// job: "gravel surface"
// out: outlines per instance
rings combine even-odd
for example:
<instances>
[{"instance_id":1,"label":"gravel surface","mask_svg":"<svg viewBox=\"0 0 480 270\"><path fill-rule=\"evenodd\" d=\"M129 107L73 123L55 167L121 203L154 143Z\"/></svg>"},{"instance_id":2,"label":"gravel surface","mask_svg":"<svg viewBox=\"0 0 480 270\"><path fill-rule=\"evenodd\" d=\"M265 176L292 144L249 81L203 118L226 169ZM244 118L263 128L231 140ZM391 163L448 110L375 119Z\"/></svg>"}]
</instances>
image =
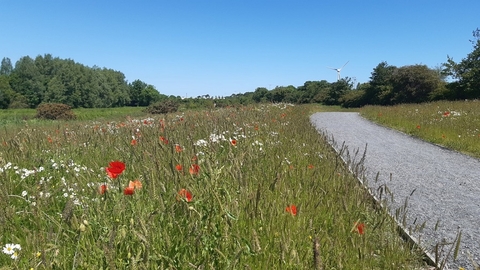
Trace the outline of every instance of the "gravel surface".
<instances>
[{"instance_id":1,"label":"gravel surface","mask_svg":"<svg viewBox=\"0 0 480 270\"><path fill-rule=\"evenodd\" d=\"M363 118L357 113L314 113L310 118L311 123L315 126L318 131L326 135L335 149L339 151L344 143L351 156L356 150L362 155L366 147L366 154L364 162L366 185L375 192L381 185L386 185L393 194L393 201L390 206L391 213L395 216L395 209L401 209L408 200L407 210L405 216L404 228L434 257L434 246L443 241L452 242L460 229L462 233L459 254L457 260L449 259L446 269L473 268L471 259L480 264L480 160L467 156L415 138L400 132L377 125ZM418 228L425 222L425 227L420 232ZM445 253L452 245L444 246ZM401 222L403 214L399 214Z\"/></svg>"}]
</instances>

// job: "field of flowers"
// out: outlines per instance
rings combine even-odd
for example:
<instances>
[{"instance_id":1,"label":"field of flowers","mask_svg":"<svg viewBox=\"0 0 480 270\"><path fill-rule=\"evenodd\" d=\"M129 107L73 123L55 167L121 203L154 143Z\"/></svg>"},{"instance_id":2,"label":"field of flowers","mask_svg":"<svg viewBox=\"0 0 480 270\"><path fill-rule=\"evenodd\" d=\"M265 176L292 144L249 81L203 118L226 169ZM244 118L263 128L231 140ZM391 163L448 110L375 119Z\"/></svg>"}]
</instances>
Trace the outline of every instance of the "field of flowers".
<instances>
[{"instance_id":1,"label":"field of flowers","mask_svg":"<svg viewBox=\"0 0 480 270\"><path fill-rule=\"evenodd\" d=\"M422 255L417 249L406 244L398 235L397 228L382 209L375 208L367 193L350 173L339 157L309 123L310 107L280 104L188 112L157 116L116 117L99 121L81 120L65 122L43 122L35 121L9 125L0 131L0 265L8 269L413 269L422 267Z\"/></svg>"},{"instance_id":2,"label":"field of flowers","mask_svg":"<svg viewBox=\"0 0 480 270\"><path fill-rule=\"evenodd\" d=\"M422 139L475 157L480 158L480 105L479 101L474 100L472 101L443 101L421 104L407 104L388 107L382 106L367 106L361 109L361 114L368 119L383 125L393 128Z\"/></svg>"}]
</instances>

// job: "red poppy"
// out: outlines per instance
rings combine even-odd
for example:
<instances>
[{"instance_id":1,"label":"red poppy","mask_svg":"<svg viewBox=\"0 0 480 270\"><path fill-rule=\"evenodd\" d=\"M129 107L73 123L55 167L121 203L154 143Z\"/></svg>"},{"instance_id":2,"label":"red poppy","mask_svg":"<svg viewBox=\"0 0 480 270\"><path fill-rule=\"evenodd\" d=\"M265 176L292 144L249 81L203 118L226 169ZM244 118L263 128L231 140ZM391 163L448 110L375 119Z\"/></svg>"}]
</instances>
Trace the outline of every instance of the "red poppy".
<instances>
[{"instance_id":1,"label":"red poppy","mask_svg":"<svg viewBox=\"0 0 480 270\"><path fill-rule=\"evenodd\" d=\"M450 116L450 112L449 111L445 111L447 112L444 112L443 116L446 117Z\"/></svg>"},{"instance_id":2,"label":"red poppy","mask_svg":"<svg viewBox=\"0 0 480 270\"><path fill-rule=\"evenodd\" d=\"M179 164L178 163L175 167L177 171L182 171L183 170L183 166Z\"/></svg>"},{"instance_id":3,"label":"red poppy","mask_svg":"<svg viewBox=\"0 0 480 270\"><path fill-rule=\"evenodd\" d=\"M288 206L285 208L286 212L287 212L293 215L294 216L296 216L297 212L297 209L295 205L291 205L289 206Z\"/></svg>"},{"instance_id":4,"label":"red poppy","mask_svg":"<svg viewBox=\"0 0 480 270\"><path fill-rule=\"evenodd\" d=\"M106 171L109 177L113 179L117 178L125 169L125 164L122 162L118 161L114 161L109 163L109 167L106 168Z\"/></svg>"},{"instance_id":5,"label":"red poppy","mask_svg":"<svg viewBox=\"0 0 480 270\"><path fill-rule=\"evenodd\" d=\"M165 144L168 144L168 139L164 138L166 137L161 136L159 137L160 141L161 141Z\"/></svg>"},{"instance_id":6,"label":"red poppy","mask_svg":"<svg viewBox=\"0 0 480 270\"><path fill-rule=\"evenodd\" d=\"M134 193L134 189L136 188L129 186L125 188L124 191L124 195L133 195Z\"/></svg>"},{"instance_id":7,"label":"red poppy","mask_svg":"<svg viewBox=\"0 0 480 270\"><path fill-rule=\"evenodd\" d=\"M130 181L129 183L129 187L133 187L135 189L141 189L143 185L142 184L139 180L133 180L135 181Z\"/></svg>"},{"instance_id":8,"label":"red poppy","mask_svg":"<svg viewBox=\"0 0 480 270\"><path fill-rule=\"evenodd\" d=\"M230 141L232 146L236 146L237 145L237 141L234 139L233 139Z\"/></svg>"},{"instance_id":9,"label":"red poppy","mask_svg":"<svg viewBox=\"0 0 480 270\"><path fill-rule=\"evenodd\" d=\"M198 164L192 164L190 168L189 169L190 174L193 175L198 175L200 170L200 168Z\"/></svg>"},{"instance_id":10,"label":"red poppy","mask_svg":"<svg viewBox=\"0 0 480 270\"><path fill-rule=\"evenodd\" d=\"M175 146L175 151L178 153L182 152L183 150L181 146L177 144Z\"/></svg>"},{"instance_id":11,"label":"red poppy","mask_svg":"<svg viewBox=\"0 0 480 270\"><path fill-rule=\"evenodd\" d=\"M131 144L133 146L137 145L137 140L136 139L132 139Z\"/></svg>"},{"instance_id":12,"label":"red poppy","mask_svg":"<svg viewBox=\"0 0 480 270\"><path fill-rule=\"evenodd\" d=\"M315 167L311 164L309 164L308 167L308 169L313 169Z\"/></svg>"},{"instance_id":13,"label":"red poppy","mask_svg":"<svg viewBox=\"0 0 480 270\"><path fill-rule=\"evenodd\" d=\"M419 125L416 126L417 129L421 129L421 126Z\"/></svg>"},{"instance_id":14,"label":"red poppy","mask_svg":"<svg viewBox=\"0 0 480 270\"><path fill-rule=\"evenodd\" d=\"M365 226L364 223L359 223L356 225L356 229L359 234L362 235L364 234L364 230Z\"/></svg>"},{"instance_id":15,"label":"red poppy","mask_svg":"<svg viewBox=\"0 0 480 270\"><path fill-rule=\"evenodd\" d=\"M181 189L178 193L177 196L177 200L182 200L182 199L186 201L187 202L191 202L192 200L192 195L189 191L185 189Z\"/></svg>"},{"instance_id":16,"label":"red poppy","mask_svg":"<svg viewBox=\"0 0 480 270\"><path fill-rule=\"evenodd\" d=\"M102 195L106 193L108 188L106 184L103 184L99 186L99 190L98 188L100 194Z\"/></svg>"}]
</instances>

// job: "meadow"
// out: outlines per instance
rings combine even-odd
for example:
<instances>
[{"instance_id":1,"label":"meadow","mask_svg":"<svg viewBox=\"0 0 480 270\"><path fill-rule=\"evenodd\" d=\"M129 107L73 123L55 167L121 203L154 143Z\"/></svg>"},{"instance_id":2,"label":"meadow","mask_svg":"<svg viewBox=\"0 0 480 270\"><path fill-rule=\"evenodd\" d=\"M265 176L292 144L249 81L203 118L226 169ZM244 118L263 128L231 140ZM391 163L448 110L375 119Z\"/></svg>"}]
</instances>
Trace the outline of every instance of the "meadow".
<instances>
[{"instance_id":1,"label":"meadow","mask_svg":"<svg viewBox=\"0 0 480 270\"><path fill-rule=\"evenodd\" d=\"M189 111L163 115L145 115L138 109L118 109L114 113L82 110L74 112L83 116L74 121L40 121L9 112L0 112L0 122L4 124L0 132L0 247L0 269L403 269L424 269L423 255L419 249L402 240L396 226L385 210L376 206L366 191L323 137L309 123L309 115L320 107L274 104L209 110Z\"/></svg>"},{"instance_id":2,"label":"meadow","mask_svg":"<svg viewBox=\"0 0 480 270\"><path fill-rule=\"evenodd\" d=\"M360 109L361 115L368 119L377 123L397 130L435 144L441 145L450 149L455 150L480 159L480 103L476 100L470 101L442 101L420 104L405 104L393 106L366 106Z\"/></svg>"}]
</instances>

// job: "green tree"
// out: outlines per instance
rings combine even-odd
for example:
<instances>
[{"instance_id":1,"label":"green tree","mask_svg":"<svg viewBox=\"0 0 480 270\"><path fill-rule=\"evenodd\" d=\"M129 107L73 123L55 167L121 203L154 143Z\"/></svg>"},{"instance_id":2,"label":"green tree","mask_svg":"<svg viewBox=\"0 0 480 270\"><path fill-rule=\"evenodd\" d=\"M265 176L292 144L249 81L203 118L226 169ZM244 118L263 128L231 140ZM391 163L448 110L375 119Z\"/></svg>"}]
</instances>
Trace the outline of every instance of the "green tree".
<instances>
[{"instance_id":1,"label":"green tree","mask_svg":"<svg viewBox=\"0 0 480 270\"><path fill-rule=\"evenodd\" d=\"M305 82L303 86L298 88L298 89L301 93L301 95L299 99L299 103L319 103L323 102L324 98L329 90L330 88L330 83L325 80L321 80L323 81L309 81Z\"/></svg>"},{"instance_id":2,"label":"green tree","mask_svg":"<svg viewBox=\"0 0 480 270\"><path fill-rule=\"evenodd\" d=\"M391 66L385 61L378 64L373 70L371 74L369 85L365 90L365 101L367 104L378 105L388 105L392 104L393 89L392 82L392 78L393 74L397 68L396 66Z\"/></svg>"},{"instance_id":3,"label":"green tree","mask_svg":"<svg viewBox=\"0 0 480 270\"><path fill-rule=\"evenodd\" d=\"M26 56L21 58L16 62L15 67L11 75L11 85L14 91L19 94L25 97L27 100L29 107L34 108L41 103L45 90L45 86L41 78L41 75L36 65L34 60L28 56Z\"/></svg>"},{"instance_id":4,"label":"green tree","mask_svg":"<svg viewBox=\"0 0 480 270\"><path fill-rule=\"evenodd\" d=\"M353 85L350 78L346 77L339 80L331 84L327 91L326 90L324 98L322 102L323 103L327 105L339 105L341 102L341 97L345 95L345 93L352 90Z\"/></svg>"},{"instance_id":5,"label":"green tree","mask_svg":"<svg viewBox=\"0 0 480 270\"><path fill-rule=\"evenodd\" d=\"M1 62L0 69L0 75L10 75L13 70L13 67L10 59L4 57Z\"/></svg>"},{"instance_id":6,"label":"green tree","mask_svg":"<svg viewBox=\"0 0 480 270\"><path fill-rule=\"evenodd\" d=\"M9 81L9 77L6 75L0 75L0 109L4 109L8 108L13 99L15 94L13 90L11 89Z\"/></svg>"},{"instance_id":7,"label":"green tree","mask_svg":"<svg viewBox=\"0 0 480 270\"><path fill-rule=\"evenodd\" d=\"M296 90L296 88L292 85L290 85L286 87L282 86L278 86L274 88L271 92L271 102L295 102L293 101L292 100L292 95Z\"/></svg>"},{"instance_id":8,"label":"green tree","mask_svg":"<svg viewBox=\"0 0 480 270\"><path fill-rule=\"evenodd\" d=\"M371 85L368 83L358 83L357 88L350 91L347 91L340 99L341 106L344 107L348 108L355 107L361 107L365 105L366 105L365 95L366 89Z\"/></svg>"},{"instance_id":9,"label":"green tree","mask_svg":"<svg viewBox=\"0 0 480 270\"><path fill-rule=\"evenodd\" d=\"M266 94L268 93L268 89L264 87L258 87L254 92L252 98L255 102L259 103L261 102L265 102L266 100Z\"/></svg>"},{"instance_id":10,"label":"green tree","mask_svg":"<svg viewBox=\"0 0 480 270\"><path fill-rule=\"evenodd\" d=\"M404 66L399 68L394 71L391 77L392 90L391 101L393 104L408 103L419 103L429 101L432 93L436 91L441 92L445 87L445 83L437 71L429 68L425 65L411 65L409 66Z\"/></svg>"},{"instance_id":11,"label":"green tree","mask_svg":"<svg viewBox=\"0 0 480 270\"><path fill-rule=\"evenodd\" d=\"M147 87L147 85L146 83L138 79L129 84L130 107L131 106L140 106L140 97L142 93L143 89Z\"/></svg>"},{"instance_id":12,"label":"green tree","mask_svg":"<svg viewBox=\"0 0 480 270\"><path fill-rule=\"evenodd\" d=\"M65 87L59 78L60 77L54 76L47 84L47 88L44 97L44 102L51 103L61 103L66 104L67 97L65 94Z\"/></svg>"},{"instance_id":13,"label":"green tree","mask_svg":"<svg viewBox=\"0 0 480 270\"><path fill-rule=\"evenodd\" d=\"M139 101L139 105L142 106L148 106L160 100L161 98L160 94L155 88L153 85L147 85L142 91L140 94Z\"/></svg>"},{"instance_id":14,"label":"green tree","mask_svg":"<svg viewBox=\"0 0 480 270\"><path fill-rule=\"evenodd\" d=\"M474 40L470 40L473 46L473 51L458 63L455 62L452 57L447 56L447 63L444 63L444 73L451 76L457 80L451 88L455 91L455 97L460 99L471 98L480 98L480 29L477 28L473 33Z\"/></svg>"}]
</instances>

